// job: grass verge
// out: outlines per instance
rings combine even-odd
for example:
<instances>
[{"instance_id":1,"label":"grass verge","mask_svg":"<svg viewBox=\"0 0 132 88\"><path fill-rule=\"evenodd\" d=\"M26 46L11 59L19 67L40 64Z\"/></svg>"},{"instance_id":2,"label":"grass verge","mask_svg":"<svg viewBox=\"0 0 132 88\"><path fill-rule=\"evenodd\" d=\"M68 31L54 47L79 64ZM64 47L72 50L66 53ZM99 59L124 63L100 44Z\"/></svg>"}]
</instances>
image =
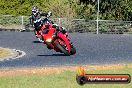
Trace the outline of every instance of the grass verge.
<instances>
[{"instance_id":1,"label":"grass verge","mask_svg":"<svg viewBox=\"0 0 132 88\"><path fill-rule=\"evenodd\" d=\"M6 48L1 48L0 46L0 58L4 58L10 56L11 54L10 50Z\"/></svg>"},{"instance_id":2,"label":"grass verge","mask_svg":"<svg viewBox=\"0 0 132 88\"><path fill-rule=\"evenodd\" d=\"M45 68L38 68L14 69L1 69L0 72L0 88L130 88L132 87L132 83L126 84L88 84L81 86L76 83L76 73L77 67L47 67ZM128 74L132 75L132 65L130 64L121 64L117 65L112 65L94 66L84 66L85 69L88 74Z\"/></svg>"}]
</instances>

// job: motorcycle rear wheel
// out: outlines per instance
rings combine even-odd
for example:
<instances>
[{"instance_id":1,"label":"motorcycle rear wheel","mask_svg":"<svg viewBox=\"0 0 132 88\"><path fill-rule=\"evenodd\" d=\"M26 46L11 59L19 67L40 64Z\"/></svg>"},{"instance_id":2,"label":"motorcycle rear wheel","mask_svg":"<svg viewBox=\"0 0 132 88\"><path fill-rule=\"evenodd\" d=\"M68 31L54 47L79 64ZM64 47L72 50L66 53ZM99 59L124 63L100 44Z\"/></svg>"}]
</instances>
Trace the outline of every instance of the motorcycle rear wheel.
<instances>
[{"instance_id":1,"label":"motorcycle rear wheel","mask_svg":"<svg viewBox=\"0 0 132 88\"><path fill-rule=\"evenodd\" d=\"M56 47L61 51L59 52L63 52L66 56L70 56L70 52L68 52L58 41L54 44L56 44Z\"/></svg>"}]
</instances>

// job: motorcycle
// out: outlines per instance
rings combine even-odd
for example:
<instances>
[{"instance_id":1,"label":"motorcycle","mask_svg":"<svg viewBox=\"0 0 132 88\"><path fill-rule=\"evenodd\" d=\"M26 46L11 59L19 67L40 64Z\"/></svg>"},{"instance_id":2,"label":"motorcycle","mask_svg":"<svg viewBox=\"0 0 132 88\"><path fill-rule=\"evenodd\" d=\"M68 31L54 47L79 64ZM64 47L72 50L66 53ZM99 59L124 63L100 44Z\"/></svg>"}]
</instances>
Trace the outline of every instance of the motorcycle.
<instances>
[{"instance_id":1,"label":"motorcycle","mask_svg":"<svg viewBox=\"0 0 132 88\"><path fill-rule=\"evenodd\" d=\"M45 27L43 31L42 32L42 36L43 40L47 46L48 49L53 49L57 52L58 52L65 53L63 54L70 56L68 55L72 55L76 53L76 49L75 48L68 38L67 35L68 34L64 34L61 32L56 30L56 26L52 25L44 25Z\"/></svg>"},{"instance_id":2,"label":"motorcycle","mask_svg":"<svg viewBox=\"0 0 132 88\"><path fill-rule=\"evenodd\" d=\"M72 43L71 41L70 43L70 39L69 39L67 34L65 33L64 35L60 30L59 32L56 28L56 25L50 23L46 21L45 22L42 26L41 24L41 28L40 26L39 30L35 31L36 38L37 36L40 40L41 38L41 41L45 44L46 44L48 49L53 49L57 52L63 53L68 56L70 55L74 55L76 52L76 50ZM44 18L47 19L49 18Z\"/></svg>"}]
</instances>

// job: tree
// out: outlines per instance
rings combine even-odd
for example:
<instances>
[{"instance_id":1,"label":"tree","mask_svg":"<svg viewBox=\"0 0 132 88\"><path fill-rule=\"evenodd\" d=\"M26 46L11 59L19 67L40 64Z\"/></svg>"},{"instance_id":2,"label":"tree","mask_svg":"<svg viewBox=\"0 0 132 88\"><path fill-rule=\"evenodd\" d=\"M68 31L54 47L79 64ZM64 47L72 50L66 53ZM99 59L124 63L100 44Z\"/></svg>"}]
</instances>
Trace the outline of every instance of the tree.
<instances>
[{"instance_id":1,"label":"tree","mask_svg":"<svg viewBox=\"0 0 132 88\"><path fill-rule=\"evenodd\" d=\"M40 9L41 10L44 12L52 11L53 13L53 17L58 17L75 18L81 18L90 20L94 20L96 19L97 9L97 0L0 0L0 14L7 15L30 15L31 13L31 8L33 5L37 5ZM100 19L107 20L132 20L132 0L100 0L100 13L99 15Z\"/></svg>"},{"instance_id":2,"label":"tree","mask_svg":"<svg viewBox=\"0 0 132 88\"><path fill-rule=\"evenodd\" d=\"M100 0L100 9L101 19L108 20L130 20L130 16L129 13L131 13L132 9L131 11L132 7L132 6L128 4L131 3L132 3L132 1L128 0L122 1L124 0Z\"/></svg>"}]
</instances>

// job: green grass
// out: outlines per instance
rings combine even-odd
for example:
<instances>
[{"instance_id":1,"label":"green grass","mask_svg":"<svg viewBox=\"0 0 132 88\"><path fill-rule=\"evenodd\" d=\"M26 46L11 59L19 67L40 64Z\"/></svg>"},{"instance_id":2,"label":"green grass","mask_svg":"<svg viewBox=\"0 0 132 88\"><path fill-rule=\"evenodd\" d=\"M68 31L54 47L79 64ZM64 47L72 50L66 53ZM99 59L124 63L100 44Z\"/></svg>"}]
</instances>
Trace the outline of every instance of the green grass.
<instances>
[{"instance_id":1,"label":"green grass","mask_svg":"<svg viewBox=\"0 0 132 88\"><path fill-rule=\"evenodd\" d=\"M0 59L4 58L11 55L11 53L9 49L3 48L0 47Z\"/></svg>"},{"instance_id":2,"label":"green grass","mask_svg":"<svg viewBox=\"0 0 132 88\"><path fill-rule=\"evenodd\" d=\"M88 84L81 86L76 83L76 72L72 71L65 71L61 73L56 73L47 75L43 74L34 74L18 76L12 76L4 77L0 77L0 88L132 88L132 83L126 84ZM94 73L99 74L128 74L132 75L132 69L130 68L125 67L125 68L118 70L92 70L87 72L87 74L96 74Z\"/></svg>"}]
</instances>

